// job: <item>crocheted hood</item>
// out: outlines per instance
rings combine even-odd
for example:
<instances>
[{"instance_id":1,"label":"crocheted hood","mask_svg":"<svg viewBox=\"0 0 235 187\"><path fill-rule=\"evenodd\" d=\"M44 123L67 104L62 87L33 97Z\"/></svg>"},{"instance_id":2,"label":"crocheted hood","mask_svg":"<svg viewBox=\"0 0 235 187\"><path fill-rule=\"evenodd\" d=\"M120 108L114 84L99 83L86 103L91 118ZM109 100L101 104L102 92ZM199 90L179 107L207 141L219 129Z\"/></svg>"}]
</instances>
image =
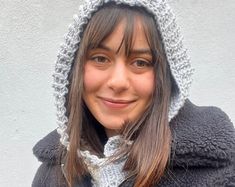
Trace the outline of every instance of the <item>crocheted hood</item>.
<instances>
[{"instance_id":1,"label":"crocheted hood","mask_svg":"<svg viewBox=\"0 0 235 187\"><path fill-rule=\"evenodd\" d=\"M135 6L142 7L154 17L157 26L160 33L165 52L171 71L171 73L175 81L177 88L177 93L172 96L169 108L169 113L168 117L169 121L175 116L176 116L179 110L183 105L189 93L189 88L191 84L191 78L193 70L191 67L189 58L182 42L182 37L179 28L176 23L174 14L165 0L89 0L79 7L78 14L73 16L73 23L69 26L69 30L65 37L65 42L61 45L55 67L54 78L54 82L53 86L55 90L54 94L55 96L55 102L57 109L57 122L59 126L57 130L61 137L60 141L64 146L68 147L69 143L68 138L69 140L68 134L66 133L68 118L66 115L66 109L65 105L66 101L66 96L68 93L68 87L69 82L68 79L75 56L76 51L79 49L79 45L81 40L81 36L84 30L83 29L90 19L94 12L95 12L105 4L109 2L114 2L118 4L125 4L131 6Z\"/></svg>"}]
</instances>

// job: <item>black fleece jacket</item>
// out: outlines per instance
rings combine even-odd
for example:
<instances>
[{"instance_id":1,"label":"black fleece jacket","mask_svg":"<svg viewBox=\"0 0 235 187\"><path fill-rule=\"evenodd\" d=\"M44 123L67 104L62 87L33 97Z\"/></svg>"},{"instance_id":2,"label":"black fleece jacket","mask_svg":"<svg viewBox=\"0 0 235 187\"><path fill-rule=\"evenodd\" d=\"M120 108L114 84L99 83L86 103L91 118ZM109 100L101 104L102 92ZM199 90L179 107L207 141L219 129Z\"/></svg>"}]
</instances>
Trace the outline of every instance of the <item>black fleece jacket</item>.
<instances>
[{"instance_id":1,"label":"black fleece jacket","mask_svg":"<svg viewBox=\"0 0 235 187\"><path fill-rule=\"evenodd\" d=\"M170 166L156 187L235 187L235 131L233 125L225 113L218 108L214 107L200 107L193 104L188 100L186 100L184 107L182 107L177 116L172 119L170 123L173 135L172 152ZM32 183L32 187L65 187L66 183L60 165L59 136L56 131L53 131L34 146L33 152L38 159L42 163L38 170ZM91 186L90 176L86 176L82 181L77 181L75 185L77 187L87 187ZM132 187L134 179L131 179L121 184L122 187Z\"/></svg>"}]
</instances>

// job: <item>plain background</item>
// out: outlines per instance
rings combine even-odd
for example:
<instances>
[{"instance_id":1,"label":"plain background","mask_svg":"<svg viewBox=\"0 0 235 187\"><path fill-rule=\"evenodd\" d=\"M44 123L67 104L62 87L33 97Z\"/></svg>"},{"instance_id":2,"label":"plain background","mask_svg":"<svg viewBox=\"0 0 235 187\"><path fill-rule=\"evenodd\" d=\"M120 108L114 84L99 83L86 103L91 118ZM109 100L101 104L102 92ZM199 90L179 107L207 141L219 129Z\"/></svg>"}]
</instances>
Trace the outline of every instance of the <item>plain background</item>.
<instances>
[{"instance_id":1,"label":"plain background","mask_svg":"<svg viewBox=\"0 0 235 187\"><path fill-rule=\"evenodd\" d=\"M39 163L33 155L31 150L33 146L38 140L57 127L55 121L55 111L52 84L52 75L57 53L61 42L63 41L63 36L67 31L69 23L72 21L72 15L76 13L81 1L77 0L55 1L39 0L0 0L0 118L0 186L5 187L10 187L14 186L21 187L30 186L34 175L39 165ZM224 1L218 0L171 0L170 2L174 10L177 15L177 19L185 39L185 43L189 51L195 72L190 99L195 103L199 105L214 105L223 109L230 117L233 122L235 122L235 100L234 96L235 88L235 59L234 54L235 50L235 27L234 23L235 17L235 0L229 0Z\"/></svg>"}]
</instances>

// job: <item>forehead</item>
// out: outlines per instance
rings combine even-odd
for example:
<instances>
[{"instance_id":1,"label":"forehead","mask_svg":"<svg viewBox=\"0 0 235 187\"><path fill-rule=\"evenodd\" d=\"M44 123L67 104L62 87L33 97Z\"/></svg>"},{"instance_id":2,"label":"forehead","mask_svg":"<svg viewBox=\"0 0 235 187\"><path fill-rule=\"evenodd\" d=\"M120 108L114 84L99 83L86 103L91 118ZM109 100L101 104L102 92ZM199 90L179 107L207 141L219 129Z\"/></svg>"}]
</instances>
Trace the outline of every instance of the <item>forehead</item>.
<instances>
[{"instance_id":1,"label":"forehead","mask_svg":"<svg viewBox=\"0 0 235 187\"><path fill-rule=\"evenodd\" d=\"M148 49L150 48L147 39L142 19L141 18L136 16L132 23L128 23L127 19L122 19L116 26L109 36L108 34L108 36L98 45L106 46L117 52L120 50L128 51Z\"/></svg>"}]
</instances>

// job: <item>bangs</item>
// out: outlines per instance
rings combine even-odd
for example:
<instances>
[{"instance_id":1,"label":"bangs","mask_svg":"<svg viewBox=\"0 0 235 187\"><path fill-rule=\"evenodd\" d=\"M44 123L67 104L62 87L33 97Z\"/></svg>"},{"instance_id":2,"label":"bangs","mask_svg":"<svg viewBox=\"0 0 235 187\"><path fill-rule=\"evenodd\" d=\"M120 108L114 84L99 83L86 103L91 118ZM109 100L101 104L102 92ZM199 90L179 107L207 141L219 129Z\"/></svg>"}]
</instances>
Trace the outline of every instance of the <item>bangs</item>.
<instances>
[{"instance_id":1,"label":"bangs","mask_svg":"<svg viewBox=\"0 0 235 187\"><path fill-rule=\"evenodd\" d=\"M136 21L137 17L140 18L143 28L145 36L153 57L153 62L155 62L156 56L157 47L156 42L157 38L156 38L157 30L155 23L152 17L144 10L137 7L132 7L125 5L117 5L113 3L109 3L94 14L88 24L85 30L82 43L84 44L83 49L83 55L87 55L89 50L94 49L100 46L105 39L113 32L120 22L124 20L126 24L123 37L119 47L118 47L117 51L118 53L122 46L124 47L126 57L129 56L133 46L133 35L135 28ZM154 42L154 37L156 40Z\"/></svg>"}]
</instances>

